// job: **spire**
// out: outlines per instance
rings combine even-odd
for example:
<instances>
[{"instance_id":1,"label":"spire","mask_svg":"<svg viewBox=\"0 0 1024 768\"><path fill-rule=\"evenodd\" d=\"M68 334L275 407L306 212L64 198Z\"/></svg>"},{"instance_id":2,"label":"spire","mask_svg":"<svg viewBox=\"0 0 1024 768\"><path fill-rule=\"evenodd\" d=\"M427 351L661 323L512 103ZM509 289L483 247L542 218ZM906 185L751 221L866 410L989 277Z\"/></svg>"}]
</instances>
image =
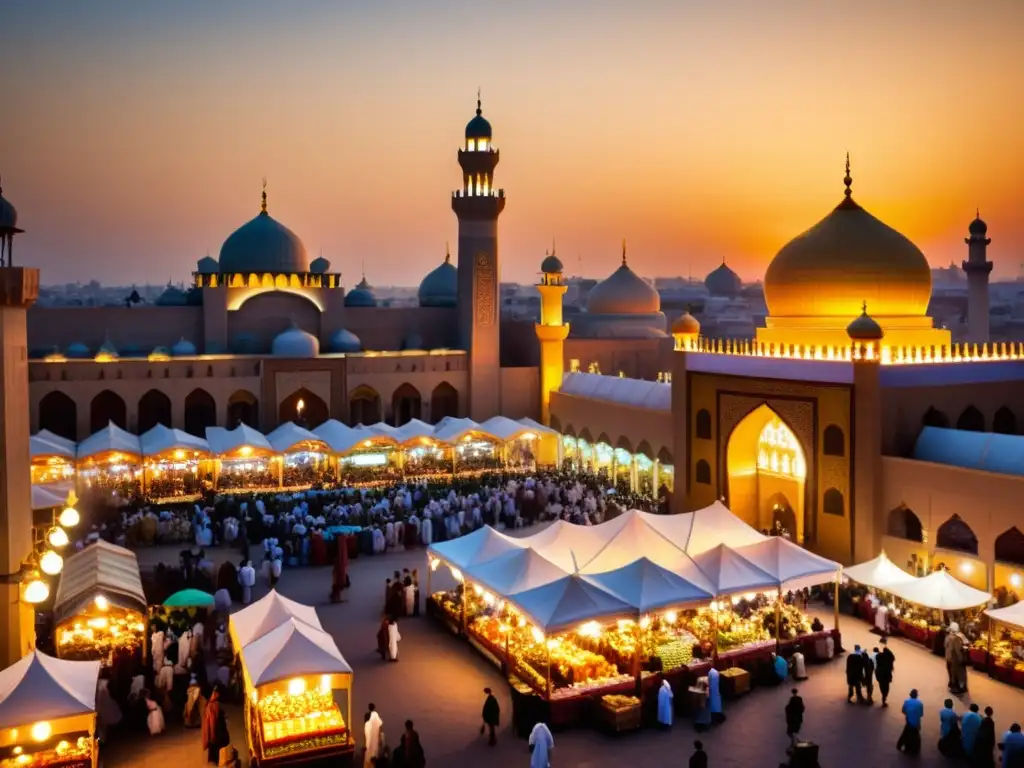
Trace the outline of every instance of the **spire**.
<instances>
[{"instance_id":1,"label":"spire","mask_svg":"<svg viewBox=\"0 0 1024 768\"><path fill-rule=\"evenodd\" d=\"M980 219L980 207L976 207L976 219ZM2 186L0 186L0 193L2 193Z\"/></svg>"},{"instance_id":2,"label":"spire","mask_svg":"<svg viewBox=\"0 0 1024 768\"><path fill-rule=\"evenodd\" d=\"M446 252L445 263L450 263L450 247L448 242L446 240Z\"/></svg>"},{"instance_id":3,"label":"spire","mask_svg":"<svg viewBox=\"0 0 1024 768\"><path fill-rule=\"evenodd\" d=\"M867 316L867 303L865 299L862 304L862 315Z\"/></svg>"},{"instance_id":4,"label":"spire","mask_svg":"<svg viewBox=\"0 0 1024 768\"><path fill-rule=\"evenodd\" d=\"M478 88L476 115L481 117L482 113L481 90L479 86Z\"/></svg>"},{"instance_id":5,"label":"spire","mask_svg":"<svg viewBox=\"0 0 1024 768\"><path fill-rule=\"evenodd\" d=\"M361 261L361 268L362 282L366 283L365 266L365 260Z\"/></svg>"},{"instance_id":6,"label":"spire","mask_svg":"<svg viewBox=\"0 0 1024 768\"><path fill-rule=\"evenodd\" d=\"M261 215L268 215L267 208L267 194L266 190L267 186L267 180L265 176L262 180L261 209Z\"/></svg>"},{"instance_id":7,"label":"spire","mask_svg":"<svg viewBox=\"0 0 1024 768\"><path fill-rule=\"evenodd\" d=\"M846 153L845 176L843 180L846 188L845 187L844 195L847 199L851 198L852 193L851 188L853 182L850 171L850 159L849 152Z\"/></svg>"},{"instance_id":8,"label":"spire","mask_svg":"<svg viewBox=\"0 0 1024 768\"><path fill-rule=\"evenodd\" d=\"M627 239L623 238L622 243L622 263L621 261L622 266L627 266L627 249L626 240Z\"/></svg>"},{"instance_id":9,"label":"spire","mask_svg":"<svg viewBox=\"0 0 1024 768\"><path fill-rule=\"evenodd\" d=\"M555 256L556 254L556 247L555 238L553 237L552 241L552 245L550 255Z\"/></svg>"}]
</instances>

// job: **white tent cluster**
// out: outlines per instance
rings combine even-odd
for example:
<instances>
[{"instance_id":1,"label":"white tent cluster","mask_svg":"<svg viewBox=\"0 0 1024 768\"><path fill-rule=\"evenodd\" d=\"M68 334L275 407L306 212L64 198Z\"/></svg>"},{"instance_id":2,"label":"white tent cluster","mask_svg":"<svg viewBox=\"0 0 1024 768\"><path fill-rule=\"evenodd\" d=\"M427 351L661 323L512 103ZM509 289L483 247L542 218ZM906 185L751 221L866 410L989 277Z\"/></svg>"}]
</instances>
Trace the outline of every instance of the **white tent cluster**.
<instances>
[{"instance_id":1,"label":"white tent cluster","mask_svg":"<svg viewBox=\"0 0 1024 768\"><path fill-rule=\"evenodd\" d=\"M923 577L916 577L895 566L883 552L873 560L845 569L844 575L853 581L890 593L899 598L931 609L949 611L963 610L985 604L991 600L991 594L964 584L943 570L933 572Z\"/></svg>"},{"instance_id":2,"label":"white tent cluster","mask_svg":"<svg viewBox=\"0 0 1024 768\"><path fill-rule=\"evenodd\" d=\"M792 590L837 579L840 564L812 553L784 538L763 536L731 513L724 505L718 502L697 512L666 516L631 510L598 526L578 526L560 520L533 536L513 538L486 526L469 535L430 546L431 569L445 561L456 576L512 603L544 633L564 631L583 622L635 617L656 610L706 605L716 598L759 591Z\"/></svg>"}]
</instances>

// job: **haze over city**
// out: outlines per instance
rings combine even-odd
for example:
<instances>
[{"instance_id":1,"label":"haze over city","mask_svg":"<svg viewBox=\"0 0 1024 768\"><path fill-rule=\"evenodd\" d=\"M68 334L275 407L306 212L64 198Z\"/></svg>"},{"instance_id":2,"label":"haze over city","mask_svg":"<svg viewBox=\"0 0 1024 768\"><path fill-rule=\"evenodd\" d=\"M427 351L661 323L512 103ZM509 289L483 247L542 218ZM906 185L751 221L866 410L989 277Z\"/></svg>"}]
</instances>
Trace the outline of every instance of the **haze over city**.
<instances>
[{"instance_id":1,"label":"haze over city","mask_svg":"<svg viewBox=\"0 0 1024 768\"><path fill-rule=\"evenodd\" d=\"M250 2L147 4L103 1L5 6L0 61L5 76L0 161L4 192L21 213L17 261L41 268L43 283L94 279L116 283L186 281L197 260L258 212L261 177L267 177L270 211L302 238L312 258L322 251L353 285L364 262L371 283L413 285L442 259L458 228L448 195L460 185L456 154L479 87L501 156L495 183L509 195L501 229L502 280L530 282L553 237L569 271L603 278L618 264L622 237L628 240L630 264L640 275L703 275L724 259L746 280L758 279L777 249L840 201L845 151L851 152L855 196L867 209L908 235L937 267L966 258L963 236L977 206L990 226L995 279L1017 277L1024 257L1024 222L1019 215L1024 148L1021 143L1024 5L1012 2L859 5L855 20L839 6L798 3L727 2L705 7L654 2L468 3Z\"/></svg>"}]
</instances>

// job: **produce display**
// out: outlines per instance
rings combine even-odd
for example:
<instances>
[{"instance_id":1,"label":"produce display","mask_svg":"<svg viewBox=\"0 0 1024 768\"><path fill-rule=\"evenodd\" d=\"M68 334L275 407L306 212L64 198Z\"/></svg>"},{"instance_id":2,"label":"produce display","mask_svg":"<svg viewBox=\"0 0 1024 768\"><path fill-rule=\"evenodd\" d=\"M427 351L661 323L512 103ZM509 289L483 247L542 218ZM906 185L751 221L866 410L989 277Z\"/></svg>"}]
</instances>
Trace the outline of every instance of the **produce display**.
<instances>
[{"instance_id":1,"label":"produce display","mask_svg":"<svg viewBox=\"0 0 1024 768\"><path fill-rule=\"evenodd\" d=\"M601 697L601 705L614 711L621 711L639 707L641 703L639 698L634 696L610 694Z\"/></svg>"},{"instance_id":2,"label":"produce display","mask_svg":"<svg viewBox=\"0 0 1024 768\"><path fill-rule=\"evenodd\" d=\"M288 755L334 747L346 746L349 738L344 734L325 734L306 738L288 743L271 746L264 749L263 754L265 759L276 759Z\"/></svg>"},{"instance_id":3,"label":"produce display","mask_svg":"<svg viewBox=\"0 0 1024 768\"><path fill-rule=\"evenodd\" d=\"M670 671L690 664L693 659L693 643L685 643L679 640L674 640L658 646L656 656L661 660L661 667L663 671Z\"/></svg>"},{"instance_id":4,"label":"produce display","mask_svg":"<svg viewBox=\"0 0 1024 768\"><path fill-rule=\"evenodd\" d=\"M345 733L345 722L335 702L331 691L308 690L301 694L294 695L283 693L274 693L259 701L258 708L263 729L263 739L265 744L272 744L283 741L292 741L297 738L310 735L341 734Z\"/></svg>"},{"instance_id":5,"label":"produce display","mask_svg":"<svg viewBox=\"0 0 1024 768\"><path fill-rule=\"evenodd\" d=\"M107 658L116 650L134 650L142 645L145 629L141 614L129 611L120 611L112 606L107 613L88 617L80 616L58 627L55 634L57 642L58 656L63 659L80 660L94 660Z\"/></svg>"},{"instance_id":6,"label":"produce display","mask_svg":"<svg viewBox=\"0 0 1024 768\"><path fill-rule=\"evenodd\" d=\"M74 740L61 740L51 749L30 753L21 753L11 756L0 761L0 768L53 768L83 765L91 765L93 749L93 742L90 736L82 736Z\"/></svg>"},{"instance_id":7,"label":"produce display","mask_svg":"<svg viewBox=\"0 0 1024 768\"><path fill-rule=\"evenodd\" d=\"M1008 629L997 628L993 637L991 647L991 655L995 665L1019 672L1024 672L1024 636ZM988 634L983 631L973 643L971 647L982 650L988 650Z\"/></svg>"}]
</instances>

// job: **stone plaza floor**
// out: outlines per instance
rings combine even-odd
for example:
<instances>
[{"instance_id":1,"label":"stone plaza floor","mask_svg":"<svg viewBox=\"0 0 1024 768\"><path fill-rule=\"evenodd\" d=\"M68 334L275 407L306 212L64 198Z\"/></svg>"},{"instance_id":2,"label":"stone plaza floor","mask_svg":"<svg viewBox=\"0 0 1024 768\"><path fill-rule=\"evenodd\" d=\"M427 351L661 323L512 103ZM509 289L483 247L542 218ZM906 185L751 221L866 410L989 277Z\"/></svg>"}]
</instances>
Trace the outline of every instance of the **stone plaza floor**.
<instances>
[{"instance_id":1,"label":"stone plaza floor","mask_svg":"<svg viewBox=\"0 0 1024 768\"><path fill-rule=\"evenodd\" d=\"M525 740L515 738L510 731L511 705L503 677L471 648L425 617L400 620L400 661L384 663L375 652L385 581L394 569L419 568L424 575L427 557L421 549L353 560L350 565L351 588L346 594L347 602L333 605L327 600L331 576L330 568L286 569L278 586L281 594L317 607L324 629L331 633L354 671L353 712L362 749L361 726L367 704L373 701L381 715L390 745L396 746L406 719L414 720L430 766L481 766L503 768L530 764ZM903 724L899 708L911 688L918 687L925 709L921 765L944 763L937 751L938 711L947 695L944 662L920 647L895 638L889 644L897 658L889 708L850 705L846 702L845 660L807 667L811 679L797 684L807 708L802 736L819 744L821 768L848 766L879 768L913 763L894 748ZM727 722L698 737L690 722L678 718L670 732L649 730L613 737L588 728L555 734L554 768L658 767L686 765L695 738L702 738L713 768L774 768L785 760L786 736L783 710L792 684L773 689L757 689L735 702L726 702ZM159 736L127 734L113 739L101 755L104 768L183 768L205 764L198 730L185 730L175 721ZM994 708L998 735L1015 722L1024 722L1024 692L971 672L969 692L956 700L957 712L973 702ZM492 687L501 702L503 722L497 747L489 748L478 734L485 687ZM841 625L845 647L878 644L866 623L844 615ZM175 561L179 547L139 551L142 566ZM245 753L239 707L227 710L234 747ZM218 563L228 555L223 549L209 552ZM259 584L254 597L267 593L266 584ZM821 618L831 625L830 614Z\"/></svg>"}]
</instances>

